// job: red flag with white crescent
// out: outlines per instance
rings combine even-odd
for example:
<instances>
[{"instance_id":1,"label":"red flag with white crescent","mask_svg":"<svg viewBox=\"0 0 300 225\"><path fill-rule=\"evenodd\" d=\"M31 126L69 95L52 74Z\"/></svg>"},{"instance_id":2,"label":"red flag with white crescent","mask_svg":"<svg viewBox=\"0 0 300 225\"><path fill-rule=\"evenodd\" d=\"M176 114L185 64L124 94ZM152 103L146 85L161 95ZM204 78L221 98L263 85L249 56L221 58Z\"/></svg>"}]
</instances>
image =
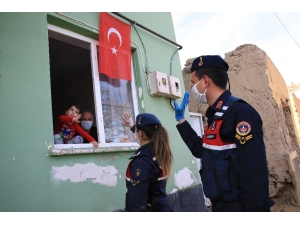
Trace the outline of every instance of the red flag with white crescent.
<instances>
[{"instance_id":1,"label":"red flag with white crescent","mask_svg":"<svg viewBox=\"0 0 300 225\"><path fill-rule=\"evenodd\" d=\"M105 12L101 12L100 16L99 43L99 73L105 74L109 77L116 79L122 79L132 81L131 72L131 49L130 45L131 41L130 38L131 26L121 21Z\"/></svg>"}]
</instances>

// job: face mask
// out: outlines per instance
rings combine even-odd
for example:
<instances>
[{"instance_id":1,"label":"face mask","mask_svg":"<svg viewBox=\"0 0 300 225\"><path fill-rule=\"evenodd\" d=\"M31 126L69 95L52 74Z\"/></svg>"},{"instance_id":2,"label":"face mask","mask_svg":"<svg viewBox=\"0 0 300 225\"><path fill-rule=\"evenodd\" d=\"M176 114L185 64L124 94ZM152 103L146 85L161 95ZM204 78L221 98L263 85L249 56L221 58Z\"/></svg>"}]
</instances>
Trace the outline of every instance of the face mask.
<instances>
[{"instance_id":1,"label":"face mask","mask_svg":"<svg viewBox=\"0 0 300 225\"><path fill-rule=\"evenodd\" d=\"M197 88L196 87L198 84L203 78L197 82L192 88L191 90L193 94L197 101L199 101L201 103L207 104L207 101L205 93L206 93L207 87L205 90L203 94L198 92Z\"/></svg>"},{"instance_id":2,"label":"face mask","mask_svg":"<svg viewBox=\"0 0 300 225\"><path fill-rule=\"evenodd\" d=\"M89 130L92 126L93 122L91 121L81 121L81 125L84 130Z\"/></svg>"}]
</instances>

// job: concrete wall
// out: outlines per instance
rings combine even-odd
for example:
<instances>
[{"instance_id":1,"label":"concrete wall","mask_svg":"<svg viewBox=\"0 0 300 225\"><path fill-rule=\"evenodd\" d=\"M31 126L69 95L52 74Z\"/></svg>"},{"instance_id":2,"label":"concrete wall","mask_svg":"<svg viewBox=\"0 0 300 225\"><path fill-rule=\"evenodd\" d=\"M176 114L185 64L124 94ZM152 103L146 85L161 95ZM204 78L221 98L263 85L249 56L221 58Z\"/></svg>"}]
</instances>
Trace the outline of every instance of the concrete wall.
<instances>
[{"instance_id":1,"label":"concrete wall","mask_svg":"<svg viewBox=\"0 0 300 225\"><path fill-rule=\"evenodd\" d=\"M112 148L100 148L93 152L80 152L83 154L51 155L53 148L53 122L51 106L51 98L48 35L47 25L51 24L87 37L98 40L98 32L93 29L66 19L54 13L0 13L0 108L0 211L103 211L115 211L122 210L125 205L125 170L129 161L128 158L134 153L134 149L118 147ZM183 142L175 127L177 123L168 98L162 97L151 97L148 93L143 69L141 56L136 46L132 45L136 50L133 57L139 112L147 112L156 114L169 132L174 159L173 174L168 182L167 189L172 203L178 203L175 210L188 211L205 211L201 184L196 162ZM178 47L159 38L138 27L140 38L133 28L131 34L131 39L140 46L144 61L145 53L142 46L146 48L149 71L157 70L167 74L170 74L170 59ZM150 29L176 42L171 13L131 13L127 12L122 14ZM95 12L78 13L68 12L67 15L95 27L99 27L99 13ZM172 65L173 73L183 84L178 54L175 54ZM186 204L180 200L184 197L197 200L195 204ZM186 118L190 118L187 112Z\"/></svg>"},{"instance_id":2,"label":"concrete wall","mask_svg":"<svg viewBox=\"0 0 300 225\"><path fill-rule=\"evenodd\" d=\"M225 54L225 60L229 65L229 70L230 90L232 94L242 98L249 103L258 111L262 118L263 122L264 139L266 148L269 172L269 180L270 196L275 200L276 204L292 203L299 204L299 184L297 176L299 175L297 157L299 160L299 148L293 123L293 117L290 111L289 93L283 78L271 60L264 51L254 45L246 44L238 47L234 50ZM193 58L186 60L186 66L183 70L183 75L186 89L191 90L191 84L189 73ZM190 112L198 112L204 115L207 108L207 106L199 104L192 96L189 106ZM291 164L295 165L293 173L291 170Z\"/></svg>"}]
</instances>

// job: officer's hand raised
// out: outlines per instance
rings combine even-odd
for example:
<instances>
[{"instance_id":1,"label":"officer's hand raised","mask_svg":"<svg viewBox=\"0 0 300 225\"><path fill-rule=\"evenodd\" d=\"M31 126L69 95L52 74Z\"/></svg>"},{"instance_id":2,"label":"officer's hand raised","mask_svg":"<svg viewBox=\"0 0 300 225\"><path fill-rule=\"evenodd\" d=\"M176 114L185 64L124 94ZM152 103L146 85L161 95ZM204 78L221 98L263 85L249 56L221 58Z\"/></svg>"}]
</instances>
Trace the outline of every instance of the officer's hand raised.
<instances>
[{"instance_id":1,"label":"officer's hand raised","mask_svg":"<svg viewBox=\"0 0 300 225\"><path fill-rule=\"evenodd\" d=\"M130 128L134 125L131 115L131 113L129 112L125 112L122 117L123 119L122 125Z\"/></svg>"},{"instance_id":2,"label":"officer's hand raised","mask_svg":"<svg viewBox=\"0 0 300 225\"><path fill-rule=\"evenodd\" d=\"M184 119L184 113L185 109L189 102L189 96L190 96L189 92L185 92L185 93L184 97L180 106L178 106L178 104L175 99L174 101L175 115L176 122L177 121L181 120L179 119Z\"/></svg>"}]
</instances>

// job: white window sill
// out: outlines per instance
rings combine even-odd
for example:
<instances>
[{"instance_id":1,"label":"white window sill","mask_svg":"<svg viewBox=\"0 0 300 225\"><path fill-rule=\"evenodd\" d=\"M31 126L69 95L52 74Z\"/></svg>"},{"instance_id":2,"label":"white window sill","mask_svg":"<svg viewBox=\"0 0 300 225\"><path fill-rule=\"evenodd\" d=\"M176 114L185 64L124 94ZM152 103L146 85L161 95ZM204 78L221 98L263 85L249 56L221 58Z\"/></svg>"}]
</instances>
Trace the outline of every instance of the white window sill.
<instances>
[{"instance_id":1,"label":"white window sill","mask_svg":"<svg viewBox=\"0 0 300 225\"><path fill-rule=\"evenodd\" d=\"M55 144L54 147L49 149L49 155L65 155L86 154L98 153L107 152L121 152L136 151L140 146L136 143L110 143L108 144L98 144L98 148L93 148L93 144Z\"/></svg>"}]
</instances>

